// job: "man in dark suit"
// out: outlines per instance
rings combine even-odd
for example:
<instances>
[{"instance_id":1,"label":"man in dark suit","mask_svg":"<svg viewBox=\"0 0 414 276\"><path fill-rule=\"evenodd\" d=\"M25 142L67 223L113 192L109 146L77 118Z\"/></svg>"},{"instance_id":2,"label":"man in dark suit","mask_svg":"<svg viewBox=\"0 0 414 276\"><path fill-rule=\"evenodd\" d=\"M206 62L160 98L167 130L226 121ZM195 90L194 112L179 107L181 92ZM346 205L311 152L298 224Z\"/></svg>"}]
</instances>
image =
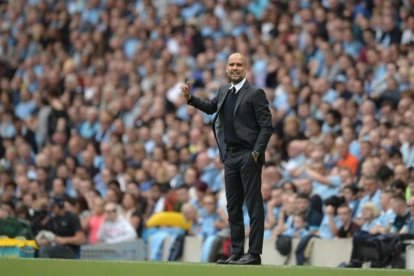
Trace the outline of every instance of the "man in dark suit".
<instances>
[{"instance_id":1,"label":"man in dark suit","mask_svg":"<svg viewBox=\"0 0 414 276\"><path fill-rule=\"evenodd\" d=\"M218 261L219 264L261 264L260 254L262 253L264 226L264 216L263 201L261 193L261 175L265 151L272 132L271 115L268 101L263 90L253 86L246 80L247 59L239 53L234 53L228 58L226 73L230 83L220 87L217 95L212 100L202 100L190 94L190 85L187 83L181 86L181 91L189 104L209 114L215 114L213 122L213 129L222 160L225 166L225 184L231 239L231 256L227 259ZM242 208L244 202L246 205L250 220L249 248L247 254L244 254L244 247L245 233Z\"/></svg>"}]
</instances>

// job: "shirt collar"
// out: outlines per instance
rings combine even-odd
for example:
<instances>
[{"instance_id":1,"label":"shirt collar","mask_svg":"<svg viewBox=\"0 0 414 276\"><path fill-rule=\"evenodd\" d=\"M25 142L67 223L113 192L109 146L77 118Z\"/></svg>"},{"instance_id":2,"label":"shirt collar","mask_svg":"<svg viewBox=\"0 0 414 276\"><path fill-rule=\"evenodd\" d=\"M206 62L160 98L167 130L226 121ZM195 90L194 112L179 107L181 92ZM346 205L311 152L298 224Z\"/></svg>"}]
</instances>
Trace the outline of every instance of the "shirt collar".
<instances>
[{"instance_id":1,"label":"shirt collar","mask_svg":"<svg viewBox=\"0 0 414 276\"><path fill-rule=\"evenodd\" d=\"M236 85L231 84L230 88L231 90L234 86L236 90L236 93L238 93L238 92L243 86L246 81L246 78L243 78L239 83L235 84Z\"/></svg>"}]
</instances>

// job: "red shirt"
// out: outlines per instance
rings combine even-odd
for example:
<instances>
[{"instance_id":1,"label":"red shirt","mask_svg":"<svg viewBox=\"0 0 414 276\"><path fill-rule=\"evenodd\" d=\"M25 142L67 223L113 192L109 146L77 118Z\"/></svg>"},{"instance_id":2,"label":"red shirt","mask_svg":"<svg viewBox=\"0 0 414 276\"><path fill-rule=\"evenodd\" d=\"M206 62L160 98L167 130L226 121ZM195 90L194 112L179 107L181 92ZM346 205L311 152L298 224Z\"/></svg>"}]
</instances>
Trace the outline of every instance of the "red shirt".
<instances>
[{"instance_id":1,"label":"red shirt","mask_svg":"<svg viewBox=\"0 0 414 276\"><path fill-rule=\"evenodd\" d=\"M353 175L355 175L357 171L358 163L358 159L354 156L348 153L347 154L345 157L346 158L340 159L338 160L337 165L340 167L346 167L350 169Z\"/></svg>"}]
</instances>

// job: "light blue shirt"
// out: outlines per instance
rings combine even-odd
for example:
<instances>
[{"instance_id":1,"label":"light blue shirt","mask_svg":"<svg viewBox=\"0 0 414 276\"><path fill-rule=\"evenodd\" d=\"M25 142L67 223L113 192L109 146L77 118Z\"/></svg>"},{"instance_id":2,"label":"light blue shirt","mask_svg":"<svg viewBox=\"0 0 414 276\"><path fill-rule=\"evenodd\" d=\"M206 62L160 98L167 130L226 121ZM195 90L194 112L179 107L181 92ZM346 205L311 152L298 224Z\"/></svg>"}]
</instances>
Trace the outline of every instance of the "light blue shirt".
<instances>
[{"instance_id":1,"label":"light blue shirt","mask_svg":"<svg viewBox=\"0 0 414 276\"><path fill-rule=\"evenodd\" d=\"M381 227L388 227L393 224L393 223L395 219L396 215L390 207L387 211L381 211L381 213L377 220Z\"/></svg>"},{"instance_id":2,"label":"light blue shirt","mask_svg":"<svg viewBox=\"0 0 414 276\"><path fill-rule=\"evenodd\" d=\"M269 0L257 0L255 1L249 1L248 8L249 12L253 14L254 15L256 19L261 19L263 15L264 12L268 6L269 2Z\"/></svg>"},{"instance_id":3,"label":"light blue shirt","mask_svg":"<svg viewBox=\"0 0 414 276\"><path fill-rule=\"evenodd\" d=\"M378 189L374 194L373 196L367 195L364 196L360 201L356 215L357 218L360 218L362 215L362 210L365 204L369 202L370 202L374 203L378 210L382 210L380 202L381 193L382 193L380 189Z\"/></svg>"},{"instance_id":4,"label":"light blue shirt","mask_svg":"<svg viewBox=\"0 0 414 276\"><path fill-rule=\"evenodd\" d=\"M302 238L310 234L310 232L306 229L299 229L292 227L294 228L289 228L285 230L282 234L283 235L289 236L292 237L296 234L299 234L299 237Z\"/></svg>"},{"instance_id":5,"label":"light blue shirt","mask_svg":"<svg viewBox=\"0 0 414 276\"><path fill-rule=\"evenodd\" d=\"M129 38L127 39L126 39L123 45L123 48L125 56L129 59L130 59L134 58L136 51L137 46L139 42L138 39L133 38Z\"/></svg>"},{"instance_id":6,"label":"light blue shirt","mask_svg":"<svg viewBox=\"0 0 414 276\"><path fill-rule=\"evenodd\" d=\"M329 89L325 94L322 99L324 99L322 100L328 103L331 104L338 98L337 91L333 89Z\"/></svg>"},{"instance_id":7,"label":"light blue shirt","mask_svg":"<svg viewBox=\"0 0 414 276\"><path fill-rule=\"evenodd\" d=\"M219 187L215 186L220 184L216 182L215 181L218 175L220 175L220 171L212 164L210 164L201 171L201 173L200 180L208 184L208 185L212 191L217 191Z\"/></svg>"},{"instance_id":8,"label":"light blue shirt","mask_svg":"<svg viewBox=\"0 0 414 276\"><path fill-rule=\"evenodd\" d=\"M90 122L86 121L85 121L81 124L80 129L80 134L82 138L89 139L93 137L99 130L99 123L97 122L90 124Z\"/></svg>"},{"instance_id":9,"label":"light blue shirt","mask_svg":"<svg viewBox=\"0 0 414 276\"><path fill-rule=\"evenodd\" d=\"M373 220L368 222L366 222L361 226L361 230L368 232L376 226L381 224L380 223L377 218Z\"/></svg>"},{"instance_id":10,"label":"light blue shirt","mask_svg":"<svg viewBox=\"0 0 414 276\"><path fill-rule=\"evenodd\" d=\"M220 219L219 215L215 213L211 214L207 214L207 212L201 219L201 234L205 237L213 235L216 235L218 231L216 227L215 229L214 223L220 220Z\"/></svg>"},{"instance_id":11,"label":"light blue shirt","mask_svg":"<svg viewBox=\"0 0 414 276\"><path fill-rule=\"evenodd\" d=\"M319 228L319 234L320 238L325 239L333 239L334 237L334 233L332 233L329 223L329 219L328 215L324 215L322 222ZM337 228L340 228L342 225L342 223L340 219L336 216L334 219L335 224Z\"/></svg>"},{"instance_id":12,"label":"light blue shirt","mask_svg":"<svg viewBox=\"0 0 414 276\"><path fill-rule=\"evenodd\" d=\"M407 143L404 143L400 148L401 153L403 158L404 165L408 168L412 166L414 166L414 145L411 145Z\"/></svg>"},{"instance_id":13,"label":"light blue shirt","mask_svg":"<svg viewBox=\"0 0 414 276\"><path fill-rule=\"evenodd\" d=\"M315 181L312 182L313 190L314 194L318 194L321 198L323 200L324 200L334 195L338 195L339 193L339 188L341 184L341 180L339 175L328 176L331 185L325 185L319 182Z\"/></svg>"},{"instance_id":14,"label":"light blue shirt","mask_svg":"<svg viewBox=\"0 0 414 276\"><path fill-rule=\"evenodd\" d=\"M358 160L361 160L362 156L360 150L360 144L357 140L353 140L349 145L349 150L350 154L358 158Z\"/></svg>"},{"instance_id":15,"label":"light blue shirt","mask_svg":"<svg viewBox=\"0 0 414 276\"><path fill-rule=\"evenodd\" d=\"M24 102L20 102L16 105L16 109L15 112L18 118L23 119L23 120L29 117L33 112L36 108L36 104L35 101L31 100L30 101Z\"/></svg>"}]
</instances>

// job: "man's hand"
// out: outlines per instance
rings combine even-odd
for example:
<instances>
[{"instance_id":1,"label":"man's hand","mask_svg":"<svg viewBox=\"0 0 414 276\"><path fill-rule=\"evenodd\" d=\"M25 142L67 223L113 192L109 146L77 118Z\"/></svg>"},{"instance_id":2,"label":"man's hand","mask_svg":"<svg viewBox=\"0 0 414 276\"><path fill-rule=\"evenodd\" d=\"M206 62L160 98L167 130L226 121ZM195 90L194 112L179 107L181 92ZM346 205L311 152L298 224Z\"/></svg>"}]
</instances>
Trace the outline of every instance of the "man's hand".
<instances>
[{"instance_id":1,"label":"man's hand","mask_svg":"<svg viewBox=\"0 0 414 276\"><path fill-rule=\"evenodd\" d=\"M44 246L50 243L49 242L47 239L43 238L39 239L37 239L36 242L38 246Z\"/></svg>"},{"instance_id":2,"label":"man's hand","mask_svg":"<svg viewBox=\"0 0 414 276\"><path fill-rule=\"evenodd\" d=\"M56 236L55 238L55 242L58 244L64 245L65 243L66 245L66 239L63 237Z\"/></svg>"},{"instance_id":3,"label":"man's hand","mask_svg":"<svg viewBox=\"0 0 414 276\"><path fill-rule=\"evenodd\" d=\"M184 84L180 86L180 90L182 94L187 101L187 102L191 99L190 88L190 84L188 80Z\"/></svg>"}]
</instances>

